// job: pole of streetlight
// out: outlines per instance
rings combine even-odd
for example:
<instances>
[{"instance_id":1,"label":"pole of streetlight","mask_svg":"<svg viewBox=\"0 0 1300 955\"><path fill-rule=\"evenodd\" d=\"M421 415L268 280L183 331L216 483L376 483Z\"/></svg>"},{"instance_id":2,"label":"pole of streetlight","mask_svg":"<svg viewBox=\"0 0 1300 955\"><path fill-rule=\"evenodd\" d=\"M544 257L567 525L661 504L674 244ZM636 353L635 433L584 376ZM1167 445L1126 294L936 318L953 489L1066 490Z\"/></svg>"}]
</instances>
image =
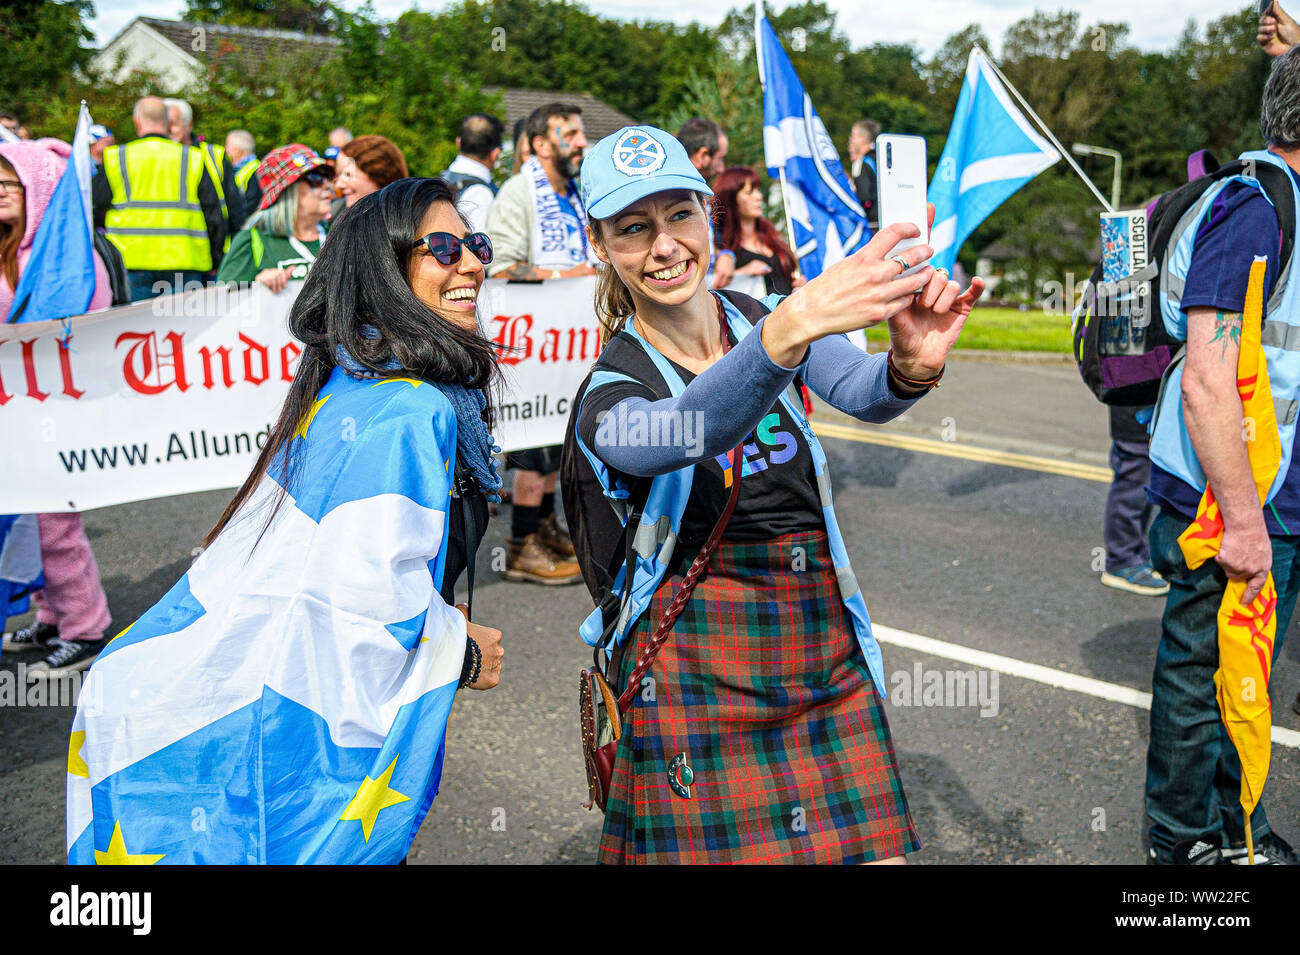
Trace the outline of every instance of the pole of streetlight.
<instances>
[{"instance_id":1,"label":"pole of streetlight","mask_svg":"<svg viewBox=\"0 0 1300 955\"><path fill-rule=\"evenodd\" d=\"M1074 143L1071 150L1077 155L1087 155L1091 154L1105 156L1113 159L1115 163L1111 194L1111 204L1114 210L1119 210L1122 156L1117 150L1081 143Z\"/></svg>"}]
</instances>

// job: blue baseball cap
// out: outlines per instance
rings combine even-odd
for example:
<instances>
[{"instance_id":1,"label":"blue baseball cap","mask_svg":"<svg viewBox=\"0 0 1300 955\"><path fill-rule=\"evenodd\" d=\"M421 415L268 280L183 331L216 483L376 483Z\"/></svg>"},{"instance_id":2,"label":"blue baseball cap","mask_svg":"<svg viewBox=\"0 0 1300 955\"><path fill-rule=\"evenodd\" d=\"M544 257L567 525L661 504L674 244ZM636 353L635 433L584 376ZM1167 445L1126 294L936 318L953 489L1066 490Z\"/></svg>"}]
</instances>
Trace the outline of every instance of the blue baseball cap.
<instances>
[{"instance_id":1,"label":"blue baseball cap","mask_svg":"<svg viewBox=\"0 0 1300 955\"><path fill-rule=\"evenodd\" d=\"M629 126L602 139L585 153L580 172L583 204L588 216L597 219L608 218L648 195L674 189L687 189L709 197L714 194L689 158L684 147L673 135L651 126Z\"/></svg>"}]
</instances>

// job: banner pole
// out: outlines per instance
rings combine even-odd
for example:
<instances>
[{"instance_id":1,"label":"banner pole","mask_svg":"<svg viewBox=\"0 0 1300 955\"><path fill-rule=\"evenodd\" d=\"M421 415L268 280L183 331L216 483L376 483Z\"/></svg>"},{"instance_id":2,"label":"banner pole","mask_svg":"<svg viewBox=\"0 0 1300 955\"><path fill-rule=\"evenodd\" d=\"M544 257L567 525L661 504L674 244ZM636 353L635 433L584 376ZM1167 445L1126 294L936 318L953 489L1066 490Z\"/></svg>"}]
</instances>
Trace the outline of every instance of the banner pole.
<instances>
[{"instance_id":1,"label":"banner pole","mask_svg":"<svg viewBox=\"0 0 1300 955\"><path fill-rule=\"evenodd\" d=\"M1070 153L1060 142L1014 86L1009 81L992 58L980 47L976 46L1004 85L1037 124L1061 155L1095 196L1107 212L1113 213L1115 210L1111 203L1106 199L1073 159Z\"/></svg>"},{"instance_id":2,"label":"banner pole","mask_svg":"<svg viewBox=\"0 0 1300 955\"><path fill-rule=\"evenodd\" d=\"M783 165L779 170L782 198L787 238L791 251L796 263L796 274L801 273L801 266L797 249L794 239L786 189L787 187Z\"/></svg>"}]
</instances>

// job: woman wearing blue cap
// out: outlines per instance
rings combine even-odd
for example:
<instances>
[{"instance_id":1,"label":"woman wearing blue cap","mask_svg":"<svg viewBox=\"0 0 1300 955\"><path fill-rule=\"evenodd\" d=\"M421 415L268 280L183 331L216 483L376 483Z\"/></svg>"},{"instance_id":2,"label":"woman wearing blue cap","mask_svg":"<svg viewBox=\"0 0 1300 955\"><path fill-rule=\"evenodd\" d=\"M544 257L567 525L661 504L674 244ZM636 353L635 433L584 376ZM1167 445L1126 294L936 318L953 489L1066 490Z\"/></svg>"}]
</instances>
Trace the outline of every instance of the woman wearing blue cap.
<instances>
[{"instance_id":1,"label":"woman wearing blue cap","mask_svg":"<svg viewBox=\"0 0 1300 955\"><path fill-rule=\"evenodd\" d=\"M866 422L889 421L938 384L949 351L984 285L978 278L966 291L928 265L902 279L933 254L925 244L895 253L899 241L919 235L914 225L894 225L789 297L760 303L741 295L710 293L703 278L710 258L708 188L673 137L653 127L628 127L599 142L582 162L582 181L591 241L602 263L596 304L607 345L575 399L565 451L565 506L587 580L600 604L581 629L621 698L621 733L606 795L606 819L599 852L601 862L896 862L918 847L881 702L886 693L880 651L835 518L825 457L792 384L800 380L835 408ZM890 325L890 354L867 355L841 334L884 321Z\"/></svg>"}]
</instances>

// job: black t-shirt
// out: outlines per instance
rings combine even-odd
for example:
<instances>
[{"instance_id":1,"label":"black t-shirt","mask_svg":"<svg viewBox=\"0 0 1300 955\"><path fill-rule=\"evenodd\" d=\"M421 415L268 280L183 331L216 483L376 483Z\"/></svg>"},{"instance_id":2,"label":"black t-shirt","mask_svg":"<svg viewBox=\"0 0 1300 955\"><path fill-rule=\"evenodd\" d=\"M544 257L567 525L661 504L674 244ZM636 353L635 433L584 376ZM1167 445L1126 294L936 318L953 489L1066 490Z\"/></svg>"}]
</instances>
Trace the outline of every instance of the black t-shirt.
<instances>
[{"instance_id":1,"label":"black t-shirt","mask_svg":"<svg viewBox=\"0 0 1300 955\"><path fill-rule=\"evenodd\" d=\"M811 453L800 429L778 399L745 440L746 466L742 473L740 498L723 536L730 541L762 541L793 532L824 529L824 524ZM724 470L728 458L724 452L716 457L696 458L692 490L679 532L683 553L704 544L726 505L731 489ZM597 448L595 437L600 417L624 399L639 396L652 401L662 398L648 385L629 382L614 382L596 389L584 398L577 430L589 448ZM624 359L616 369L639 381L660 381L650 359L638 345L619 349L615 352ZM673 363L682 380L689 384L696 375ZM725 415L725 408L705 413Z\"/></svg>"},{"instance_id":2,"label":"black t-shirt","mask_svg":"<svg viewBox=\"0 0 1300 955\"><path fill-rule=\"evenodd\" d=\"M767 294L789 295L793 292L792 277L784 272L779 260L775 254L765 255L743 248L735 250L735 266L737 270L754 261L762 261L770 267L771 271L763 276L765 283L765 290Z\"/></svg>"}]
</instances>

